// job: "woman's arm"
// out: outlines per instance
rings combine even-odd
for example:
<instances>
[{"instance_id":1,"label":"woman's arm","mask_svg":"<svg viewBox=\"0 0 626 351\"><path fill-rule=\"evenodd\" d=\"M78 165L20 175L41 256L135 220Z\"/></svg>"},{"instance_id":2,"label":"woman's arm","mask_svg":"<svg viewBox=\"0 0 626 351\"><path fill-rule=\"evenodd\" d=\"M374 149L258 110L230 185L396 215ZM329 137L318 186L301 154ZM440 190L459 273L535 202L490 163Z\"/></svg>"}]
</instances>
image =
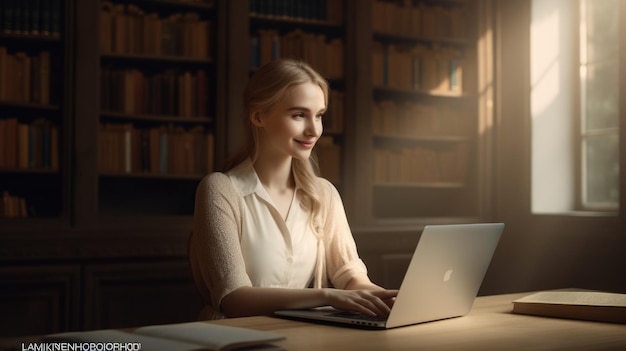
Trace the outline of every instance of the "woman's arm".
<instances>
[{"instance_id":1,"label":"woman's arm","mask_svg":"<svg viewBox=\"0 0 626 351\"><path fill-rule=\"evenodd\" d=\"M397 295L397 290L385 290L372 284L376 289L370 289L348 290L327 288L323 289L299 289L277 288L242 287L235 290L222 299L221 310L227 317L238 317L256 315L267 315L282 309L297 309L317 307L330 305L337 309L354 311L369 315L388 315L390 310L387 302Z\"/></svg>"}]
</instances>

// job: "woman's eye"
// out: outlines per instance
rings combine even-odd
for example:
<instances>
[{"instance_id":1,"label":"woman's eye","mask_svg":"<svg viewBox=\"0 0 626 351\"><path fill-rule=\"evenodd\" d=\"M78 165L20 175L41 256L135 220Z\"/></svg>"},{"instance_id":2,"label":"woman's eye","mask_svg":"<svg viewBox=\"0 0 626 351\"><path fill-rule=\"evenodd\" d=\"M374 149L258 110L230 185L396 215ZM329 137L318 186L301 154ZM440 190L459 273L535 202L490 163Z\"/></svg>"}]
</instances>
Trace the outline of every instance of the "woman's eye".
<instances>
[{"instance_id":1,"label":"woman's eye","mask_svg":"<svg viewBox=\"0 0 626 351\"><path fill-rule=\"evenodd\" d=\"M297 113L292 116L295 118L303 118L305 117L303 113Z\"/></svg>"},{"instance_id":2,"label":"woman's eye","mask_svg":"<svg viewBox=\"0 0 626 351\"><path fill-rule=\"evenodd\" d=\"M317 117L315 118L320 119L322 119L326 116L323 114L319 114L315 116Z\"/></svg>"}]
</instances>

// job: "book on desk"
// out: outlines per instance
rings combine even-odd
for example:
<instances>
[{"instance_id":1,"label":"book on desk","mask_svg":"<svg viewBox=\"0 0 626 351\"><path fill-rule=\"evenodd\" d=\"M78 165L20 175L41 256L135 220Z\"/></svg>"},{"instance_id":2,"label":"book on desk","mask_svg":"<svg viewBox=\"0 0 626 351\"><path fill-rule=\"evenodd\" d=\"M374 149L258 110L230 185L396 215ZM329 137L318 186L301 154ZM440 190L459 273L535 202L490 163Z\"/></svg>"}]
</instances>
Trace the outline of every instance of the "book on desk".
<instances>
[{"instance_id":1,"label":"book on desk","mask_svg":"<svg viewBox=\"0 0 626 351\"><path fill-rule=\"evenodd\" d=\"M626 323L626 294L591 291L563 290L537 292L513 301L513 313L562 318L618 323Z\"/></svg>"},{"instance_id":2,"label":"book on desk","mask_svg":"<svg viewBox=\"0 0 626 351\"><path fill-rule=\"evenodd\" d=\"M210 350L225 351L251 347L255 350L281 350L282 348L270 343L285 339L285 337L279 334L244 328L219 325L200 322L191 322L175 324L146 326L130 331L111 329L53 334L44 336L41 340L46 343L58 342L73 343L113 343L131 345L136 345L140 348L125 348L146 351L175 351Z\"/></svg>"}]
</instances>

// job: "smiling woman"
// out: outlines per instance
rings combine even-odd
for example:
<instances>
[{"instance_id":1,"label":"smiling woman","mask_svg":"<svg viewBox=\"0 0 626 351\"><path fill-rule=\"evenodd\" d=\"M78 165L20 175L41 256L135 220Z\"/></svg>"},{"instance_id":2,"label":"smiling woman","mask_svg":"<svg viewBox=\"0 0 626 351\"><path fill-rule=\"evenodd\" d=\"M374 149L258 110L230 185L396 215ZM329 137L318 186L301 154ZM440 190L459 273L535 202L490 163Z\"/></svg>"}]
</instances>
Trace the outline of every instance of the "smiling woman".
<instances>
[{"instance_id":1,"label":"smiling woman","mask_svg":"<svg viewBox=\"0 0 626 351\"><path fill-rule=\"evenodd\" d=\"M330 182L315 175L316 164L311 152L323 132L322 117L328 105L328 84L317 72L303 62L283 58L260 68L249 81L244 92L244 120L247 144L232 161L224 173L213 173L202 180L197 189L192 238L190 242L190 258L195 280L206 305L202 314L203 319L266 314L281 309L306 308L327 305L371 315L387 315L397 291L383 289L370 281L365 265L359 257L339 194Z\"/></svg>"}]
</instances>

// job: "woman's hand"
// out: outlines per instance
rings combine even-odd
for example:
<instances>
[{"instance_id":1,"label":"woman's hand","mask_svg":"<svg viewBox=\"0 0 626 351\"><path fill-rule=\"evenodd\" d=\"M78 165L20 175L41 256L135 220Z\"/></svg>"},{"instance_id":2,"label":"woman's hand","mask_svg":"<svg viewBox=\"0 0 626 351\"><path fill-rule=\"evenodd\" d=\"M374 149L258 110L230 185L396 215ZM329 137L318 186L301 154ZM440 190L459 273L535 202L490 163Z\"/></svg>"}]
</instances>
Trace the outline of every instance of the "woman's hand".
<instances>
[{"instance_id":1,"label":"woman's hand","mask_svg":"<svg viewBox=\"0 0 626 351\"><path fill-rule=\"evenodd\" d=\"M358 312L366 315L375 316L387 316L398 292L397 290L365 290L361 289L357 290L324 289L329 306L330 305L337 309Z\"/></svg>"}]
</instances>

